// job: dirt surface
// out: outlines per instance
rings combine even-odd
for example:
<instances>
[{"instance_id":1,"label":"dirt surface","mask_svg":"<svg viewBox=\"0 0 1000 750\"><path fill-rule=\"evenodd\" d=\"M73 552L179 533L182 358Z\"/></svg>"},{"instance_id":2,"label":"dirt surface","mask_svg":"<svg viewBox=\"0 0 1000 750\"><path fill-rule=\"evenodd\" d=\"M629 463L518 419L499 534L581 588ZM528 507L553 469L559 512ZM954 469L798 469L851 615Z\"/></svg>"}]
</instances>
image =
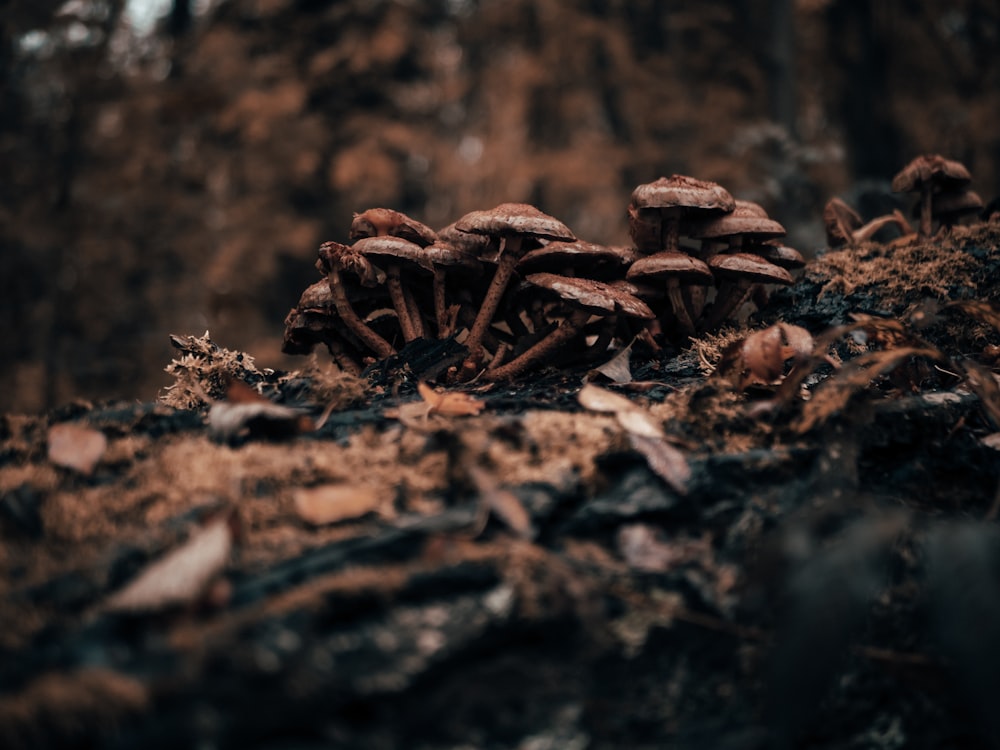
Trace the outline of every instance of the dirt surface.
<instances>
[{"instance_id":1,"label":"dirt surface","mask_svg":"<svg viewBox=\"0 0 1000 750\"><path fill-rule=\"evenodd\" d=\"M993 705L998 695L996 536L1000 391L997 384L1000 232L995 224L961 228L934 240L829 251L749 321L754 330L778 320L808 328L818 356L789 359L773 383L756 381L733 351L750 331L739 328L658 353L634 348L629 382L615 384L591 370L548 370L514 384L421 389L417 371L428 354L415 345L357 378L336 372L319 357L295 373L274 372L201 336L176 336L171 386L157 403L73 403L42 416L4 416L0 432L0 742L5 747L341 746L374 748L989 747L1000 737ZM235 378L266 403L228 386Z\"/></svg>"}]
</instances>

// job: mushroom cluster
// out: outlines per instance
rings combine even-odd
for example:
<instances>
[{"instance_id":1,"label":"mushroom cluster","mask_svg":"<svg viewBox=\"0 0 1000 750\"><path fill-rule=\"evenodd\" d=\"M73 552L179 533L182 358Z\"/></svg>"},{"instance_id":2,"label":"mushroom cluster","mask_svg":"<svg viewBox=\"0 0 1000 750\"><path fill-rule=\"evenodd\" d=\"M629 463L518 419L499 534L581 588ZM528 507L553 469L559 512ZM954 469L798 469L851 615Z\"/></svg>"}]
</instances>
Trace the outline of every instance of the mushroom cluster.
<instances>
[{"instance_id":1,"label":"mushroom cluster","mask_svg":"<svg viewBox=\"0 0 1000 750\"><path fill-rule=\"evenodd\" d=\"M285 320L284 352L300 355L324 344L341 368L358 373L371 360L388 358L414 339L454 338L468 350L464 362L448 371L451 380L510 380L540 365L599 358L641 336L649 343L682 342L694 334L718 327L763 285L793 283L788 269L804 266L801 254L776 242L785 230L758 205L736 200L718 184L676 175L635 188L628 210L632 246L606 246L580 240L564 223L530 205L511 203L468 214L437 232L401 213L387 208L372 208L354 216L349 233L351 245L332 241L321 244L316 266L323 278L306 289ZM698 247L682 245L682 237L698 241ZM708 304L712 288L717 289L714 303Z\"/></svg>"},{"instance_id":2,"label":"mushroom cluster","mask_svg":"<svg viewBox=\"0 0 1000 750\"><path fill-rule=\"evenodd\" d=\"M834 197L826 205L823 216L826 228L828 246L834 248L846 245L853 246L869 239L884 226L896 225L904 237L930 238L934 233L934 221L938 222L939 230L948 230L962 219L983 212L983 219L988 220L989 216L979 195L970 188L971 176L967 168L959 162L939 155L921 155L912 160L892 180L892 191L899 193L916 193L919 197L912 210L912 216L918 223L916 234L900 211L877 217L864 225L860 216L841 199Z\"/></svg>"}]
</instances>

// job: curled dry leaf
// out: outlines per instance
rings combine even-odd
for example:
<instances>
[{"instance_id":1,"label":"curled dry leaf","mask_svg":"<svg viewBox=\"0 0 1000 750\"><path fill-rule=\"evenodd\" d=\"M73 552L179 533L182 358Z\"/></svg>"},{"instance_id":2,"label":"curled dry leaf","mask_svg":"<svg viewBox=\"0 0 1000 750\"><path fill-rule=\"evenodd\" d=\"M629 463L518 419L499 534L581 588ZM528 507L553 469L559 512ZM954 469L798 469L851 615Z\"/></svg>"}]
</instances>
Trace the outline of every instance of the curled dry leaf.
<instances>
[{"instance_id":1,"label":"curled dry leaf","mask_svg":"<svg viewBox=\"0 0 1000 750\"><path fill-rule=\"evenodd\" d=\"M787 360L803 361L812 355L815 345L812 335L801 327L783 323L779 323L750 334L741 341L733 344L725 351L719 366L720 374L735 380L735 384L740 390L752 384L777 384L783 379Z\"/></svg>"},{"instance_id":2,"label":"curled dry leaf","mask_svg":"<svg viewBox=\"0 0 1000 750\"><path fill-rule=\"evenodd\" d=\"M51 426L48 433L48 458L53 464L76 471L84 475L91 475L107 448L107 440L104 434L96 429L73 423L62 423Z\"/></svg>"},{"instance_id":3,"label":"curled dry leaf","mask_svg":"<svg viewBox=\"0 0 1000 750\"><path fill-rule=\"evenodd\" d=\"M360 517L372 512L391 513L391 507L376 488L364 485L342 484L328 484L315 487L296 489L293 495L293 499L296 511L300 518L313 525L323 525Z\"/></svg>"},{"instance_id":4,"label":"curled dry leaf","mask_svg":"<svg viewBox=\"0 0 1000 750\"><path fill-rule=\"evenodd\" d=\"M213 581L227 565L233 548L233 516L227 515L213 520L197 531L182 545L150 565L127 585L106 600L103 610L113 612L154 612L183 607L196 602L209 588Z\"/></svg>"},{"instance_id":5,"label":"curled dry leaf","mask_svg":"<svg viewBox=\"0 0 1000 750\"><path fill-rule=\"evenodd\" d=\"M967 360L961 364L966 376L966 383L979 399L986 414L992 424L996 428L1000 428L1000 383L995 375L988 369L971 361Z\"/></svg>"}]
</instances>

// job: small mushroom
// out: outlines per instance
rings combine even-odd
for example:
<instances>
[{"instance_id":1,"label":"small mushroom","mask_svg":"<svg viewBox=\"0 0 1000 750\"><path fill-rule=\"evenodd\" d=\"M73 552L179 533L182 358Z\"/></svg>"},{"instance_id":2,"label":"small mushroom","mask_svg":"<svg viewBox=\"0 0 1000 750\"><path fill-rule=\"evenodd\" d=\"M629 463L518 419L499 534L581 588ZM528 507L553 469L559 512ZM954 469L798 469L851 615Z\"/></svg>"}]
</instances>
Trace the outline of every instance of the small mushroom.
<instances>
[{"instance_id":1,"label":"small mushroom","mask_svg":"<svg viewBox=\"0 0 1000 750\"><path fill-rule=\"evenodd\" d=\"M392 345L373 330L358 316L347 296L344 286L343 272L348 271L358 276L364 286L374 286L384 281L384 275L373 266L363 254L349 246L332 241L323 243L319 249L320 266L326 274L329 286L337 312L347 328L366 346L374 352L376 356L383 359L396 353Z\"/></svg>"},{"instance_id":2,"label":"small mushroom","mask_svg":"<svg viewBox=\"0 0 1000 750\"><path fill-rule=\"evenodd\" d=\"M836 248L848 244L853 244L852 235L855 229L861 226L863 222L860 215L844 201L836 196L829 200L824 208L823 215L826 231L827 243L830 248Z\"/></svg>"},{"instance_id":3,"label":"small mushroom","mask_svg":"<svg viewBox=\"0 0 1000 750\"><path fill-rule=\"evenodd\" d=\"M668 298L682 336L687 337L694 335L695 327L690 313L681 293L681 284L706 286L713 283L713 276L709 267L705 262L680 252L660 252L637 260L630 267L626 275L626 279L633 282L638 281L665 280Z\"/></svg>"},{"instance_id":4,"label":"small mushroom","mask_svg":"<svg viewBox=\"0 0 1000 750\"><path fill-rule=\"evenodd\" d=\"M983 206L983 201L977 193L971 190L966 189L958 191L944 192L933 196L932 203L932 218L937 219L943 228L952 228L961 218L979 213ZM920 215L920 204L914 207L914 219Z\"/></svg>"},{"instance_id":5,"label":"small mushroom","mask_svg":"<svg viewBox=\"0 0 1000 750\"><path fill-rule=\"evenodd\" d=\"M714 330L747 300L755 284L759 283L791 285L793 281L788 271L755 255L747 253L718 254L708 261L713 275L721 281L715 302L709 314L701 326L701 330Z\"/></svg>"},{"instance_id":6,"label":"small mushroom","mask_svg":"<svg viewBox=\"0 0 1000 750\"><path fill-rule=\"evenodd\" d=\"M457 305L450 309L447 304L446 284L448 271L461 273L468 277L478 277L482 271L482 266L475 256L448 241L440 240L425 248L424 252L433 269L433 297L438 338L447 338L453 331L458 310Z\"/></svg>"},{"instance_id":7,"label":"small mushroom","mask_svg":"<svg viewBox=\"0 0 1000 750\"><path fill-rule=\"evenodd\" d=\"M769 242L750 244L745 248L746 252L756 255L773 264L790 271L803 268L806 264L805 259L799 251L790 247Z\"/></svg>"},{"instance_id":8,"label":"small mushroom","mask_svg":"<svg viewBox=\"0 0 1000 750\"><path fill-rule=\"evenodd\" d=\"M620 277L622 268L629 265L638 257L636 251L630 248L615 246L607 246L578 240L573 242L559 241L549 242L542 246L526 253L517 265L517 271L523 274L534 272L552 272L567 276L579 276L599 280L608 280Z\"/></svg>"},{"instance_id":9,"label":"small mushroom","mask_svg":"<svg viewBox=\"0 0 1000 750\"><path fill-rule=\"evenodd\" d=\"M566 277L548 273L539 273L526 276L526 283L555 293L569 309L568 316L550 333L514 359L496 368L488 370L484 376L491 380L507 380L517 376L543 361L580 334L592 316L608 317L616 313L647 320L654 318L654 314L644 302L633 295L602 282L576 277Z\"/></svg>"},{"instance_id":10,"label":"small mushroom","mask_svg":"<svg viewBox=\"0 0 1000 750\"><path fill-rule=\"evenodd\" d=\"M400 212L385 208L371 208L360 214L354 215L350 231L350 239L354 241L368 237L391 236L402 238L422 247L428 246L437 240L437 234L432 229Z\"/></svg>"},{"instance_id":11,"label":"small mushroom","mask_svg":"<svg viewBox=\"0 0 1000 750\"><path fill-rule=\"evenodd\" d=\"M768 217L764 208L754 202L736 199L734 210L730 213L700 222L692 226L689 232L690 237L710 242L727 241L729 252L738 252L745 240L758 241L782 237L786 234L785 228L778 222Z\"/></svg>"},{"instance_id":12,"label":"small mushroom","mask_svg":"<svg viewBox=\"0 0 1000 750\"><path fill-rule=\"evenodd\" d=\"M463 366L463 376L471 376L482 360L482 345L483 337L492 321L516 266L523 255L531 248L529 243L540 239L572 241L576 239L572 232L561 222L530 205L511 203L506 203L489 210L471 212L456 222L455 227L460 232L484 235L502 239L502 245L496 270L465 342L469 352L468 358Z\"/></svg>"},{"instance_id":13,"label":"small mushroom","mask_svg":"<svg viewBox=\"0 0 1000 750\"><path fill-rule=\"evenodd\" d=\"M386 285L403 334L406 343L424 336L422 320L419 309L411 292L403 283L402 270L404 266L410 270L421 269L428 273L433 273L433 267L424 248L410 241L394 236L381 235L362 238L357 240L352 247L379 267L384 268L386 275Z\"/></svg>"},{"instance_id":14,"label":"small mushroom","mask_svg":"<svg viewBox=\"0 0 1000 750\"><path fill-rule=\"evenodd\" d=\"M971 181L971 176L967 169L959 162L947 159L939 155L924 155L916 158L907 165L893 178L892 187L893 192L920 192L921 200L919 235L925 238L930 237L932 228L932 197L935 192L953 191L966 185Z\"/></svg>"},{"instance_id":15,"label":"small mushroom","mask_svg":"<svg viewBox=\"0 0 1000 750\"><path fill-rule=\"evenodd\" d=\"M662 177L651 183L640 185L634 189L629 208L630 234L640 252L648 254L661 251L678 252L681 220L705 219L714 214L731 212L735 207L735 201L729 193L718 184L676 174L668 178Z\"/></svg>"}]
</instances>

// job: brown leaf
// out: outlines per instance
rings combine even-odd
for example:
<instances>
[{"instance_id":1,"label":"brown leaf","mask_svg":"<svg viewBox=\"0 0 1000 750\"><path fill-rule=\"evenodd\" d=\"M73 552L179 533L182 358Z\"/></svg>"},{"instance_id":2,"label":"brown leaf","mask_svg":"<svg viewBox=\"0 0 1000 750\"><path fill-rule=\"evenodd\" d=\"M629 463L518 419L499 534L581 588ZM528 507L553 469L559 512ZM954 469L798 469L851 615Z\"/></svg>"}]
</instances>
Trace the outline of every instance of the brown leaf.
<instances>
[{"instance_id":1,"label":"brown leaf","mask_svg":"<svg viewBox=\"0 0 1000 750\"><path fill-rule=\"evenodd\" d=\"M104 610L116 612L153 612L182 607L196 602L207 590L212 582L227 565L233 548L233 530L230 515L215 519L197 531L182 545L148 566L145 570L105 602Z\"/></svg>"},{"instance_id":2,"label":"brown leaf","mask_svg":"<svg viewBox=\"0 0 1000 750\"><path fill-rule=\"evenodd\" d=\"M938 350L930 348L908 347L873 352L856 358L847 364L816 388L810 400L804 405L801 417L793 427L797 432L804 433L844 410L853 395L865 389L877 377L888 372L913 357L925 357L936 360L942 360L942 355Z\"/></svg>"},{"instance_id":3,"label":"brown leaf","mask_svg":"<svg viewBox=\"0 0 1000 750\"><path fill-rule=\"evenodd\" d=\"M436 391L424 382L418 382L418 391L422 398L428 404L427 415L439 415L447 417L462 416L476 416L485 408L485 403L474 398L465 393L456 391L448 392L440 392Z\"/></svg>"},{"instance_id":4,"label":"brown leaf","mask_svg":"<svg viewBox=\"0 0 1000 750\"><path fill-rule=\"evenodd\" d=\"M611 359L595 368L591 373L598 373L603 375L616 384L624 384L632 382L632 376L630 364L631 344L614 355Z\"/></svg>"},{"instance_id":5,"label":"brown leaf","mask_svg":"<svg viewBox=\"0 0 1000 750\"><path fill-rule=\"evenodd\" d=\"M520 538L529 539L533 537L535 532L530 515L521 502L513 493L500 487L494 477L480 467L474 466L468 466L468 473L480 495L480 499L489 511Z\"/></svg>"},{"instance_id":6,"label":"brown leaf","mask_svg":"<svg viewBox=\"0 0 1000 750\"><path fill-rule=\"evenodd\" d=\"M681 495L686 494L691 472L685 455L678 449L665 440L630 433L629 437L631 445L637 452L644 456L651 470L659 476L677 493Z\"/></svg>"},{"instance_id":7,"label":"brown leaf","mask_svg":"<svg viewBox=\"0 0 1000 750\"><path fill-rule=\"evenodd\" d=\"M965 371L966 381L971 389L979 399L990 421L994 427L1000 429L1000 385L992 372L986 368L971 361L967 360L962 363L962 367Z\"/></svg>"},{"instance_id":8,"label":"brown leaf","mask_svg":"<svg viewBox=\"0 0 1000 750\"><path fill-rule=\"evenodd\" d=\"M638 408L631 400L626 397L592 384L585 384L578 394L578 401L584 408L594 411L605 413L615 413L625 410L629 410Z\"/></svg>"},{"instance_id":9,"label":"brown leaf","mask_svg":"<svg viewBox=\"0 0 1000 750\"><path fill-rule=\"evenodd\" d=\"M74 423L61 423L52 426L48 432L48 459L54 464L90 476L107 450L107 440L104 434L98 430Z\"/></svg>"},{"instance_id":10,"label":"brown leaf","mask_svg":"<svg viewBox=\"0 0 1000 750\"><path fill-rule=\"evenodd\" d=\"M689 562L697 561L711 564L713 553L710 539L706 536L698 539L684 539L676 541L666 541L658 530L645 524L630 524L620 528L616 539L619 552L629 566L634 569L647 572L667 572Z\"/></svg>"},{"instance_id":11,"label":"brown leaf","mask_svg":"<svg viewBox=\"0 0 1000 750\"><path fill-rule=\"evenodd\" d=\"M309 488L300 488L294 491L293 498L296 511L302 520L314 525L323 525L360 517L369 513L378 512L388 506L383 496L376 488L364 485L342 484L328 484Z\"/></svg>"}]
</instances>

